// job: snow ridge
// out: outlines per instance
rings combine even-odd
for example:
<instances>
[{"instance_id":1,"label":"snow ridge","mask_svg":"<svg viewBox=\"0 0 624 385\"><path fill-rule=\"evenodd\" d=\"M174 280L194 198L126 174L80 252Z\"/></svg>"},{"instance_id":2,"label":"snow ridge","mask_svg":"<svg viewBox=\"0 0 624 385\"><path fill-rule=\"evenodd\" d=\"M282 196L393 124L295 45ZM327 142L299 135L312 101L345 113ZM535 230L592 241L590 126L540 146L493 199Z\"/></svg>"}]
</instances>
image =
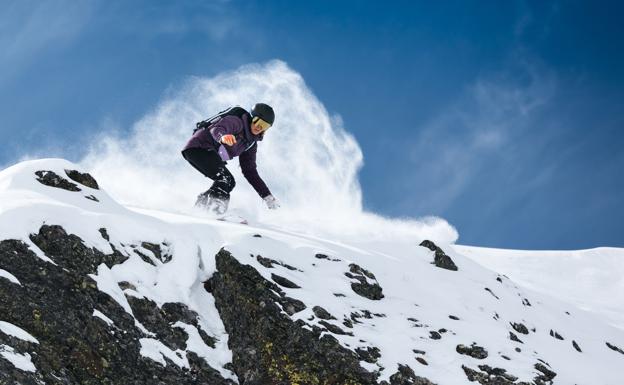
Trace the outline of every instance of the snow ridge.
<instances>
[{"instance_id":1,"label":"snow ridge","mask_svg":"<svg viewBox=\"0 0 624 385\"><path fill-rule=\"evenodd\" d=\"M413 240L398 242L363 239L341 243L339 233L333 241L258 223L247 225L216 221L201 214L186 215L146 210L132 210L117 203L104 191L75 180L79 167L60 158L24 162L0 172L0 241L11 239L22 241L46 263L62 263L43 252L32 239L44 224L59 226L68 234L77 236L90 249L120 257L112 266L102 263L90 274L100 291L120 305L145 335L140 339L141 355L160 364L189 368L188 354L195 353L226 380L238 381L225 327L212 296L203 285L216 271L215 254L224 247L242 264L255 269L266 281L278 285L285 296L294 300L293 307L281 304L282 313L304 328L335 339L359 358L361 367L378 375L378 381L395 381L392 376L403 366L409 366L417 375L439 384L468 383L469 378L489 375L493 368L505 368L509 384L541 378L556 384L619 384L624 355L617 351L624 346L624 331L605 322L601 317L539 291L539 285L522 285L518 282L480 265L473 249L439 242L434 244L456 265L456 272L433 265L437 252L421 245L423 234L413 234ZM195 324L177 321L170 326L186 333L185 349L173 349L142 321L136 307L151 303L163 309L166 304L181 303L198 316ZM23 371L36 371L27 353L18 353L8 345L0 345L1 356ZM37 333L0 321L1 333L38 344ZM10 266L0 265L0 281L16 286L28 284ZM102 308L91 311L114 332L121 327Z\"/></svg>"}]
</instances>

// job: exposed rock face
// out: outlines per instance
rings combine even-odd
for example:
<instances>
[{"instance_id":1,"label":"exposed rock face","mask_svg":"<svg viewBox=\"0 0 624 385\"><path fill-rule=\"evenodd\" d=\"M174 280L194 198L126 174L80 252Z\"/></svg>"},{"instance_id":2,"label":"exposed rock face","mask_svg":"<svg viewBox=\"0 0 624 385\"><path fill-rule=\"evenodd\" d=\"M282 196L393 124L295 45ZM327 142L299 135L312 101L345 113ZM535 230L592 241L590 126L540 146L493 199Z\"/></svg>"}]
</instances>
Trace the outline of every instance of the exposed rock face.
<instances>
[{"instance_id":1,"label":"exposed rock face","mask_svg":"<svg viewBox=\"0 0 624 385\"><path fill-rule=\"evenodd\" d=\"M357 355L339 345L338 341L327 333L319 339L317 333L303 328L279 311L280 296L274 293L281 291L278 286L266 280L252 267L240 264L229 252L222 250L216 255L217 271L211 279L210 284L216 304L229 336L228 342L233 354L233 366L241 384L248 385L283 384L320 384L329 383L351 385L376 384L375 376L361 368Z\"/></svg>"},{"instance_id":2,"label":"exposed rock face","mask_svg":"<svg viewBox=\"0 0 624 385\"><path fill-rule=\"evenodd\" d=\"M484 359L488 357L488 352L484 348L473 343L471 346L466 346L462 344L457 345L456 349L457 353L467 355L479 359Z\"/></svg>"},{"instance_id":3,"label":"exposed rock face","mask_svg":"<svg viewBox=\"0 0 624 385\"><path fill-rule=\"evenodd\" d=\"M458 268L450 257L440 248L433 242L428 240L425 240L419 245L427 248L435 253L434 260L434 264L438 267L449 270L457 272Z\"/></svg>"},{"instance_id":4,"label":"exposed rock face","mask_svg":"<svg viewBox=\"0 0 624 385\"><path fill-rule=\"evenodd\" d=\"M417 376L413 370L409 366L405 365L399 365L398 373L393 374L390 378L390 385L436 385L425 378ZM383 385L388 383L384 381L380 384Z\"/></svg>"},{"instance_id":5,"label":"exposed rock face","mask_svg":"<svg viewBox=\"0 0 624 385\"><path fill-rule=\"evenodd\" d=\"M96 282L88 276L101 262L111 267L127 258L116 251L109 255L85 246L78 237L68 234L59 226L42 226L38 234L31 235L31 239L57 266L38 257L22 242L14 240L0 241L0 269L9 269L21 284L17 285L5 279L0 279L0 312L2 320L15 325L31 334L39 343L24 342L0 332L0 343L13 347L19 354L29 354L37 372L21 371L4 359L0 359L0 383L29 385L84 384L212 384L219 385L234 384L231 380L223 379L217 371L192 352L186 353L189 369L172 364L164 366L140 355L140 339L148 336L135 325L135 320L110 296L98 290ZM152 302L132 299L133 308L150 331L165 338L171 346L183 347L188 337L182 330L170 326L177 321L193 323L194 315L182 304L166 304L161 309ZM112 324L94 316L94 310L106 315Z\"/></svg>"},{"instance_id":6,"label":"exposed rock face","mask_svg":"<svg viewBox=\"0 0 624 385\"><path fill-rule=\"evenodd\" d=\"M614 351L619 353L624 354L624 350L608 342L606 342L607 347Z\"/></svg>"},{"instance_id":7,"label":"exposed rock face","mask_svg":"<svg viewBox=\"0 0 624 385\"><path fill-rule=\"evenodd\" d=\"M69 191L77 192L82 190L75 184L71 182L52 171L41 170L36 172L35 173L37 181L47 186L63 189Z\"/></svg>"},{"instance_id":8,"label":"exposed rock face","mask_svg":"<svg viewBox=\"0 0 624 385\"><path fill-rule=\"evenodd\" d=\"M90 188L98 190L99 188L97 181L88 173L82 173L78 171L74 170L65 170L68 177L74 181Z\"/></svg>"},{"instance_id":9,"label":"exposed rock face","mask_svg":"<svg viewBox=\"0 0 624 385\"><path fill-rule=\"evenodd\" d=\"M352 290L360 296L373 300L380 300L384 297L382 288L377 281L374 274L356 264L351 263L349 266L350 270L344 275L355 280L351 285Z\"/></svg>"}]
</instances>

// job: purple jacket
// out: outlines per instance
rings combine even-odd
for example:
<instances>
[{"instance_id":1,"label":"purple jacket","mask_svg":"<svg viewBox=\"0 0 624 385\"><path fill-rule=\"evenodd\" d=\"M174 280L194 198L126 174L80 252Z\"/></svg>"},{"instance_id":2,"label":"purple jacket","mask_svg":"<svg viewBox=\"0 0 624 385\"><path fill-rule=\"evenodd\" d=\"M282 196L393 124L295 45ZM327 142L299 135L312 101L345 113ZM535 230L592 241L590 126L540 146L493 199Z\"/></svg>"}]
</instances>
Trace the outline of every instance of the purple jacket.
<instances>
[{"instance_id":1,"label":"purple jacket","mask_svg":"<svg viewBox=\"0 0 624 385\"><path fill-rule=\"evenodd\" d=\"M263 140L263 134L259 135L253 135L250 128L251 118L249 114L245 114L240 118L232 115L226 116L207 128L197 130L190 139L183 150L191 148L200 148L210 150L217 151L223 161L228 161L235 157L239 156L239 162L243 175L259 195L263 198L272 194L257 172L256 158L257 150L257 141ZM228 134L234 135L236 139L236 143L232 146L228 146L220 143L221 137Z\"/></svg>"}]
</instances>

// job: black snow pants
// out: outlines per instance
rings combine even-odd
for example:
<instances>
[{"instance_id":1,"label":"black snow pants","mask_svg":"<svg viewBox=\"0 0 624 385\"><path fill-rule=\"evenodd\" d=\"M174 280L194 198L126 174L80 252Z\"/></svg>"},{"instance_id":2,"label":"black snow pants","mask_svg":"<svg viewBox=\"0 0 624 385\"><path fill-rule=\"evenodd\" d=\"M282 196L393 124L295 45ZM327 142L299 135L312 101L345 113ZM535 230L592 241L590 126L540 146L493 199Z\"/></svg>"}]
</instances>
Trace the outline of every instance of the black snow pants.
<instances>
[{"instance_id":1,"label":"black snow pants","mask_svg":"<svg viewBox=\"0 0 624 385\"><path fill-rule=\"evenodd\" d=\"M211 197L228 201L231 192L235 186L235 181L233 176L226 167L226 163L221 158L216 151L212 150L197 148L189 148L182 152L183 157L196 169L205 176L213 180L212 186L204 193Z\"/></svg>"}]
</instances>

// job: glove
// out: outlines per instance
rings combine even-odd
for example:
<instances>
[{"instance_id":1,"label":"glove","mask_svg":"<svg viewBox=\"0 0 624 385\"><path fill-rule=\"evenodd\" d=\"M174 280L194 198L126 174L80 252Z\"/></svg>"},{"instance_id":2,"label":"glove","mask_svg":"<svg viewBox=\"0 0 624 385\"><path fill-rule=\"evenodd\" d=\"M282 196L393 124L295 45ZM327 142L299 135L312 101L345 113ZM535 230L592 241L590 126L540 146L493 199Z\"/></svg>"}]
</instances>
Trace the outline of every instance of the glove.
<instances>
[{"instance_id":1,"label":"glove","mask_svg":"<svg viewBox=\"0 0 624 385\"><path fill-rule=\"evenodd\" d=\"M280 207L280 205L276 198L272 195L269 195L263 198L263 199L269 209L274 210Z\"/></svg>"},{"instance_id":2,"label":"glove","mask_svg":"<svg viewBox=\"0 0 624 385\"><path fill-rule=\"evenodd\" d=\"M231 146L236 143L236 139L234 135L228 134L222 136L220 141L222 142L220 143L226 144L229 146Z\"/></svg>"}]
</instances>

